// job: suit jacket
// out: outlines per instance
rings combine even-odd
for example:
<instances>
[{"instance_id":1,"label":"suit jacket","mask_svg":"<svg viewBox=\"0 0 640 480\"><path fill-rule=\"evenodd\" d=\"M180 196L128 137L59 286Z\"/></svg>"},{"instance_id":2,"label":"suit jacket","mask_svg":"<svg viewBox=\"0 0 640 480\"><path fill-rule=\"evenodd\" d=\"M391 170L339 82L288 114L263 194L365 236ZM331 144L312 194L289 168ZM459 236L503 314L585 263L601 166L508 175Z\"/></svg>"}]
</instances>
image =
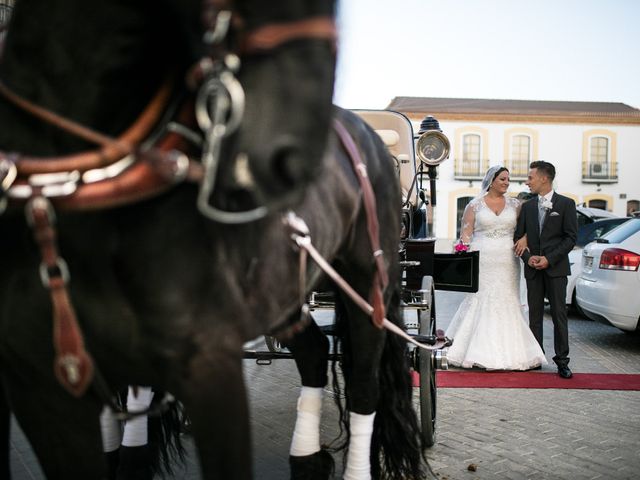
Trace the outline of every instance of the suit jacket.
<instances>
[{"instance_id":1,"label":"suit jacket","mask_svg":"<svg viewBox=\"0 0 640 480\"><path fill-rule=\"evenodd\" d=\"M538 218L539 213L537 196L524 203L521 209L514 235L514 240L520 239L526 232L529 251L525 251L521 257L525 265L525 278L532 278L540 272L545 272L550 276L554 277L570 275L570 267L568 255L575 245L577 233L577 222L575 202L571 199L553 192L552 201L553 207L547 211L541 231ZM537 270L528 266L528 260L533 255L544 255L549 262L549 267L544 270Z\"/></svg>"}]
</instances>

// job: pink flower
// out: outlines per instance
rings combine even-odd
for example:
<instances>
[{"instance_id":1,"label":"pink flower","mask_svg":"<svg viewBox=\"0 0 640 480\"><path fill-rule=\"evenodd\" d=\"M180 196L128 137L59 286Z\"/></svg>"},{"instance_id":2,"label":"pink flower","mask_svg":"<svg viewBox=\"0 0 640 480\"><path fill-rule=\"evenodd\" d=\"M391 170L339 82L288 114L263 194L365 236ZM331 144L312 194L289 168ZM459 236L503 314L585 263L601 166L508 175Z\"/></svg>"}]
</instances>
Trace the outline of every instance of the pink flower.
<instances>
[{"instance_id":1,"label":"pink flower","mask_svg":"<svg viewBox=\"0 0 640 480\"><path fill-rule=\"evenodd\" d=\"M469 250L469 246L467 244L460 242L456 244L454 248L454 251L458 253L461 252L465 252Z\"/></svg>"}]
</instances>

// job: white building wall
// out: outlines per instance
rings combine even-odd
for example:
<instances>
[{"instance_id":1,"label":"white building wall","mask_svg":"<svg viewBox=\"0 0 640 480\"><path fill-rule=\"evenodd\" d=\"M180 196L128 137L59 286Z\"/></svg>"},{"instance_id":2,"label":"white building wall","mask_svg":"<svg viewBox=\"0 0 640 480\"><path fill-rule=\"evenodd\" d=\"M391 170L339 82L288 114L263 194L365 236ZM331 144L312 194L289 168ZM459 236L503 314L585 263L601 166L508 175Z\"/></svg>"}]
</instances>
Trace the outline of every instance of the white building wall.
<instances>
[{"instance_id":1,"label":"white building wall","mask_svg":"<svg viewBox=\"0 0 640 480\"><path fill-rule=\"evenodd\" d=\"M481 181L463 181L454 179L454 157L462 155L461 146L456 147L456 130L473 126L484 130L487 136L482 140L487 143L486 150L490 165L505 164L505 135L508 130L522 127L537 132L537 157L532 155L532 160L545 160L553 163L557 170L556 181L556 190L560 193L570 196L579 204L594 199L605 199L609 210L620 216L626 215L627 200L640 200L640 125L623 126L612 124L569 124L445 121L440 121L440 127L452 143L450 158L438 167L437 204L435 211L434 232L436 237L442 239L453 239L455 235L456 211L456 201L459 197L477 195ZM584 153L584 133L593 130L604 130L613 132L616 141L610 143L610 149L615 148L615 158L610 156L609 160L618 163L618 183L584 183L582 179L582 164L589 152ZM523 181L512 181L510 191L514 194L528 190ZM413 122L414 131L418 133L420 122Z\"/></svg>"}]
</instances>

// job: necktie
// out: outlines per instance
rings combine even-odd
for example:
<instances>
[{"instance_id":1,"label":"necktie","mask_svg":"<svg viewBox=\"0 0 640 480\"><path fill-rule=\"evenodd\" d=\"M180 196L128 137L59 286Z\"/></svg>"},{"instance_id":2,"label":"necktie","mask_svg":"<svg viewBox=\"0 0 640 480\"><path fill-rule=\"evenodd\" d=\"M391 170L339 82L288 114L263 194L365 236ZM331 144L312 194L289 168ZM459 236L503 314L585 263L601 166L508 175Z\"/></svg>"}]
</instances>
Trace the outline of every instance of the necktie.
<instances>
[{"instance_id":1,"label":"necktie","mask_svg":"<svg viewBox=\"0 0 640 480\"><path fill-rule=\"evenodd\" d=\"M546 212L544 207L543 206L544 201L545 201L544 197L540 196L539 199L538 210L539 208L539 216L538 221L539 219L539 229L541 232Z\"/></svg>"}]
</instances>

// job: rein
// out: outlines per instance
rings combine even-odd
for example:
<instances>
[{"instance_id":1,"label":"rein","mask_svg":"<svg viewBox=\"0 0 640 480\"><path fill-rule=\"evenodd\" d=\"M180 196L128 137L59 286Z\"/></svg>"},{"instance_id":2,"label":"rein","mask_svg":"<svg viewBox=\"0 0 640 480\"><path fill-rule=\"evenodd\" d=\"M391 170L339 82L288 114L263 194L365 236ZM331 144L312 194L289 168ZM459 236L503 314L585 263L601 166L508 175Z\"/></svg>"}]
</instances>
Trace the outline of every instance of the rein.
<instances>
[{"instance_id":1,"label":"rein","mask_svg":"<svg viewBox=\"0 0 640 480\"><path fill-rule=\"evenodd\" d=\"M382 329L385 313L385 306L382 292L386 289L389 281L384 259L384 253L380 246L379 235L379 226L377 218L375 196L367 173L366 166L352 137L340 121L334 120L333 127L350 158L362 190L368 233L376 269L371 290L371 302L374 306L372 318L375 325Z\"/></svg>"},{"instance_id":2,"label":"rein","mask_svg":"<svg viewBox=\"0 0 640 480\"><path fill-rule=\"evenodd\" d=\"M341 290L347 294L362 311L373 318L375 309L347 283L342 276L329 264L315 248L312 244L308 228L303 220L290 211L284 219L285 224L292 230L291 239L299 249L306 251L319 267L323 271L332 279ZM414 339L398 326L394 324L384 317L381 322L381 327L386 329L418 347L427 350L439 350L450 344L450 340L442 334L438 334L433 345L428 345Z\"/></svg>"}]
</instances>

